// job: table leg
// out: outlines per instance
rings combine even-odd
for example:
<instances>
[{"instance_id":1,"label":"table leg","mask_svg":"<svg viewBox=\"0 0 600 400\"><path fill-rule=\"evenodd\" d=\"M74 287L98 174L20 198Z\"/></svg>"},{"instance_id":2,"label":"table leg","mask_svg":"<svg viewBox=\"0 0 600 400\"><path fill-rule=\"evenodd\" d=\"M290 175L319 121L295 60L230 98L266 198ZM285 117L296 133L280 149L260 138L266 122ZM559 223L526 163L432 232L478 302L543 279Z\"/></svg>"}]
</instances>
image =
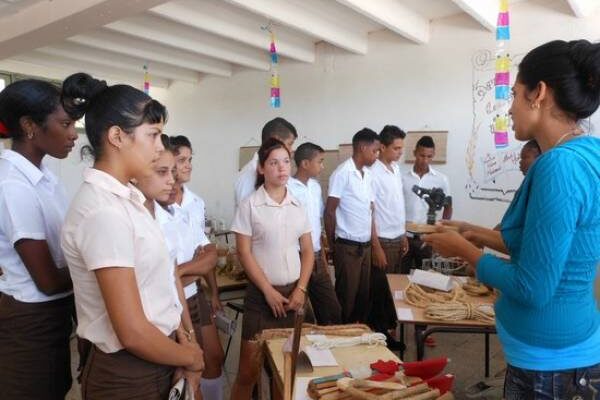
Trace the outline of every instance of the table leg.
<instances>
[{"instance_id":1,"label":"table leg","mask_svg":"<svg viewBox=\"0 0 600 400\"><path fill-rule=\"evenodd\" d=\"M426 335L426 330L427 326L425 325L420 325L416 324L414 328L415 328L415 335L417 355L417 360L420 361L423 359L424 355L425 340L428 335Z\"/></svg>"},{"instance_id":2,"label":"table leg","mask_svg":"<svg viewBox=\"0 0 600 400\"><path fill-rule=\"evenodd\" d=\"M405 328L403 323L400 323L399 326L399 340L403 346L404 349L400 351L400 357L403 361L404 359L404 352L406 347L405 338Z\"/></svg>"},{"instance_id":3,"label":"table leg","mask_svg":"<svg viewBox=\"0 0 600 400\"><path fill-rule=\"evenodd\" d=\"M487 331L485 334L485 377L488 378L490 374L490 339L489 334Z\"/></svg>"}]
</instances>

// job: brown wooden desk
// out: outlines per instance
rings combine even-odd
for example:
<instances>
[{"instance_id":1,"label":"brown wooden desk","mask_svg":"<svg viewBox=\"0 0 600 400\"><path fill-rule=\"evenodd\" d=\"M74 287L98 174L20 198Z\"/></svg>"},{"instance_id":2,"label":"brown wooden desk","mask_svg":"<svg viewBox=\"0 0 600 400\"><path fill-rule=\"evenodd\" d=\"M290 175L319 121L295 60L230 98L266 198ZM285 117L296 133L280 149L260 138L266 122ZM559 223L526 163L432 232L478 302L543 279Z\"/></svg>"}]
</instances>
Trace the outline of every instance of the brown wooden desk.
<instances>
[{"instance_id":1,"label":"brown wooden desk","mask_svg":"<svg viewBox=\"0 0 600 400\"><path fill-rule=\"evenodd\" d=\"M307 377L314 378L338 374L349 368L354 368L358 366L370 365L380 359L385 361L389 360L402 361L386 347L380 346L370 347L366 345L359 345L361 346L345 347L331 349L339 366L331 367L314 367L313 373L296 373L296 377ZM283 394L283 388L284 360L282 348L286 339L271 339L266 341L265 346L265 363L272 373L273 383L273 388ZM304 336L301 339L300 348L309 343ZM331 335L326 335L329 337L335 337Z\"/></svg>"},{"instance_id":2,"label":"brown wooden desk","mask_svg":"<svg viewBox=\"0 0 600 400\"><path fill-rule=\"evenodd\" d=\"M400 290L404 291L409 283L408 276L399 274L387 274L388 280L396 308L407 308L412 311L413 319L398 319L400 326L400 339L404 343L404 324L415 324L415 338L417 350L417 359L422 360L424 356L425 345L424 344L427 337L432 334L437 332L448 333L480 333L485 335L485 376L489 377L489 334L496 334L495 324L473 320L449 321L444 321L428 319L424 316L424 309L412 306L401 300L397 300L394 295L396 291ZM476 303L493 305L496 299L495 295L489 295L487 296L469 296L471 302Z\"/></svg>"}]
</instances>

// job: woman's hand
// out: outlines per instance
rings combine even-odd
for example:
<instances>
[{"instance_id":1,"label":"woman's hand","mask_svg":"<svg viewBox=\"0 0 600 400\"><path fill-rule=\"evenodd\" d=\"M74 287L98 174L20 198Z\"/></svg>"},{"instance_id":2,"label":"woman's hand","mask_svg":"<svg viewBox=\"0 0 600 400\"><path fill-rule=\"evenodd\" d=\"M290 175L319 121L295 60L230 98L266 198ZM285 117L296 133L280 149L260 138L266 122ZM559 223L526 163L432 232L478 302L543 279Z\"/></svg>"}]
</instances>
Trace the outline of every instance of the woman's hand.
<instances>
[{"instance_id":1,"label":"woman's hand","mask_svg":"<svg viewBox=\"0 0 600 400\"><path fill-rule=\"evenodd\" d=\"M177 329L176 333L177 335L177 342L185 348L192 356L192 362L185 366L185 370L191 372L197 372L201 374L204 369L204 357L203 352L197 342L183 332L183 329Z\"/></svg>"},{"instance_id":2,"label":"woman's hand","mask_svg":"<svg viewBox=\"0 0 600 400\"><path fill-rule=\"evenodd\" d=\"M467 230L462 233L462 236L477 247L480 248L484 248L485 246L485 241L481 234L475 231Z\"/></svg>"},{"instance_id":3,"label":"woman's hand","mask_svg":"<svg viewBox=\"0 0 600 400\"><path fill-rule=\"evenodd\" d=\"M286 317L286 306L290 301L282 295L276 290L271 286L264 294L266 300L270 307L272 311L274 316L277 318Z\"/></svg>"},{"instance_id":4,"label":"woman's hand","mask_svg":"<svg viewBox=\"0 0 600 400\"><path fill-rule=\"evenodd\" d=\"M304 306L305 300L305 294L302 290L297 287L292 291L292 292L289 298L288 297L289 302L286 308L287 310L296 311L297 311Z\"/></svg>"},{"instance_id":5,"label":"woman's hand","mask_svg":"<svg viewBox=\"0 0 600 400\"><path fill-rule=\"evenodd\" d=\"M456 230L460 233L462 233L468 230L472 230L472 229L474 225L471 224L464 221L446 220L442 220L437 223L437 225L440 225L444 227L454 228Z\"/></svg>"},{"instance_id":6,"label":"woman's hand","mask_svg":"<svg viewBox=\"0 0 600 400\"><path fill-rule=\"evenodd\" d=\"M431 234L423 235L422 240L433 248L434 251L445 257L459 257L463 259L473 266L476 264L483 252L457 232L448 230L444 231L440 227L440 232Z\"/></svg>"},{"instance_id":7,"label":"woman's hand","mask_svg":"<svg viewBox=\"0 0 600 400\"><path fill-rule=\"evenodd\" d=\"M400 256L403 257L408 253L409 249L409 244L408 239L406 235L404 235L401 240L401 247Z\"/></svg>"}]
</instances>

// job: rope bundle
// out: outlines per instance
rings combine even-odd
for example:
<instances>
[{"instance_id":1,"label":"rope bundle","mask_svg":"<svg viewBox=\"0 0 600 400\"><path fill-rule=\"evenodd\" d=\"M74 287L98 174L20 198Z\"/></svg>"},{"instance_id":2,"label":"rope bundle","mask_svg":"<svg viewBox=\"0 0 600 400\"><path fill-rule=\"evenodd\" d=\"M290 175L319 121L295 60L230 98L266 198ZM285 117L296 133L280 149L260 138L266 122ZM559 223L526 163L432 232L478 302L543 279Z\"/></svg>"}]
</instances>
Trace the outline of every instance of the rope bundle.
<instances>
[{"instance_id":1,"label":"rope bundle","mask_svg":"<svg viewBox=\"0 0 600 400\"><path fill-rule=\"evenodd\" d=\"M469 301L466 291L460 287L456 287L448 293L427 291L418 285L411 282L405 291L405 302L415 307L424 308L424 316L429 319L450 321L465 320L477 320L492 323L495 321L495 314L492 307L487 304L474 304ZM484 286L486 290L489 290Z\"/></svg>"},{"instance_id":2,"label":"rope bundle","mask_svg":"<svg viewBox=\"0 0 600 400\"><path fill-rule=\"evenodd\" d=\"M360 336L343 338L330 338L320 339L312 341L313 346L320 350L341 347L350 347L365 344L371 346L386 346L386 338L384 334L380 333L365 333Z\"/></svg>"},{"instance_id":3,"label":"rope bundle","mask_svg":"<svg viewBox=\"0 0 600 400\"><path fill-rule=\"evenodd\" d=\"M492 292L488 287L474 279L470 278L467 282L462 285L463 290L472 296L486 296Z\"/></svg>"}]
</instances>

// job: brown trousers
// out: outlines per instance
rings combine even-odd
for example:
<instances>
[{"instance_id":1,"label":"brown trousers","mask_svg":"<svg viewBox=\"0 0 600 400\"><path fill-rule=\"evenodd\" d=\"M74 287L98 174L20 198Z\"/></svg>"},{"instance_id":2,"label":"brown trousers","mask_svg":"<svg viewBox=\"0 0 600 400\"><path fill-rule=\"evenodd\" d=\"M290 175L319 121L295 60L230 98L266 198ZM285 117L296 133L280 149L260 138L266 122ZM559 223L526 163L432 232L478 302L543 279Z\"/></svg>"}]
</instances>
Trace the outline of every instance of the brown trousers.
<instances>
[{"instance_id":1,"label":"brown trousers","mask_svg":"<svg viewBox=\"0 0 600 400\"><path fill-rule=\"evenodd\" d=\"M315 252L315 261L307 289L309 298L313 308L316 320L319 325L332 325L341 324L341 307L335 292L332 280L327 267L320 252Z\"/></svg>"},{"instance_id":2,"label":"brown trousers","mask_svg":"<svg viewBox=\"0 0 600 400\"><path fill-rule=\"evenodd\" d=\"M432 257L432 248L429 246L423 246L423 242L417 238L410 238L409 236L408 240L409 246L409 250L402 260L402 270L407 272L403 273L408 273L411 268L421 269L423 260Z\"/></svg>"},{"instance_id":3,"label":"brown trousers","mask_svg":"<svg viewBox=\"0 0 600 400\"><path fill-rule=\"evenodd\" d=\"M62 400L70 389L72 381L71 373L69 339L72 329L72 319L74 312L73 296L51 301L38 303L26 303L18 301L11 296L0 294L0 398L8 399Z\"/></svg>"},{"instance_id":4,"label":"brown trousers","mask_svg":"<svg viewBox=\"0 0 600 400\"><path fill-rule=\"evenodd\" d=\"M167 400L172 382L174 367L156 364L143 360L124 350L113 353L104 353L95 346L92 346L88 355L82 375L82 382L81 391L83 400L128 400L132 399L147 400Z\"/></svg>"},{"instance_id":5,"label":"brown trousers","mask_svg":"<svg viewBox=\"0 0 600 400\"><path fill-rule=\"evenodd\" d=\"M335 244L334 260L335 274L335 291L342 309L342 323L366 322L369 309L371 258L371 245L358 245L343 243L338 239Z\"/></svg>"},{"instance_id":6,"label":"brown trousers","mask_svg":"<svg viewBox=\"0 0 600 400\"><path fill-rule=\"evenodd\" d=\"M405 273L401 267L402 265L402 237L395 239L389 239L379 238L379 241L384 251L388 264L386 268L386 273L403 273L407 274L408 272L407 270Z\"/></svg>"}]
</instances>

